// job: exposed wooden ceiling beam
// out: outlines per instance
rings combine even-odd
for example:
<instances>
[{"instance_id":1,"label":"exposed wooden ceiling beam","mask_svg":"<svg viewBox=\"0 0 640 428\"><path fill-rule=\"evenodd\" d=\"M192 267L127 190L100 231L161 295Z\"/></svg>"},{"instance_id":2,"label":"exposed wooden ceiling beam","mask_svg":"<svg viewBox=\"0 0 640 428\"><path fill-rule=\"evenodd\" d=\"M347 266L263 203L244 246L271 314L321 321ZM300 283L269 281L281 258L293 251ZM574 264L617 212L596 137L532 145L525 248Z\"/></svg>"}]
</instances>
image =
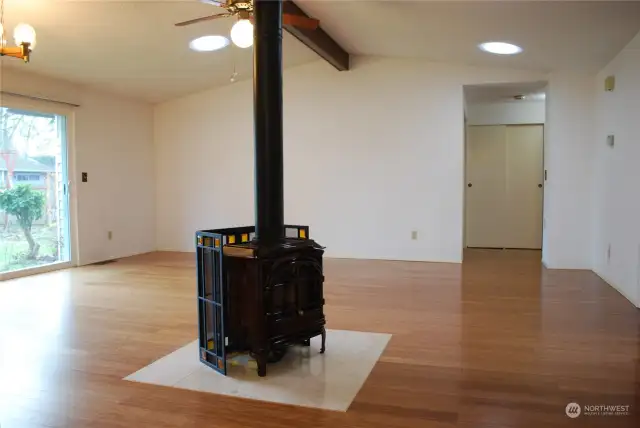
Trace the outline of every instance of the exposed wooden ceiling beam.
<instances>
[{"instance_id":1,"label":"exposed wooden ceiling beam","mask_svg":"<svg viewBox=\"0 0 640 428\"><path fill-rule=\"evenodd\" d=\"M349 70L350 66L349 53L347 52L319 26L316 30L310 30L296 27L289 25L283 25L284 29L299 40L340 71L344 71ZM308 17L308 15L303 11L291 0L283 0L283 13Z\"/></svg>"}]
</instances>

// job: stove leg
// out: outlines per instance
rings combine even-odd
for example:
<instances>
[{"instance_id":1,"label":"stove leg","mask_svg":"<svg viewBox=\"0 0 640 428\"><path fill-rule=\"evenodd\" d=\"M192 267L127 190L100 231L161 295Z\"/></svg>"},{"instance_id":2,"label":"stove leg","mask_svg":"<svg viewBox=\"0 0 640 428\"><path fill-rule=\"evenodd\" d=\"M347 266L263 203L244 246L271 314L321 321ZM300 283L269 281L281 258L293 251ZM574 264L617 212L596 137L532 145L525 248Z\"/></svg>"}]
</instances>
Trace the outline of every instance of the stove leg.
<instances>
[{"instance_id":1,"label":"stove leg","mask_svg":"<svg viewBox=\"0 0 640 428\"><path fill-rule=\"evenodd\" d=\"M263 353L259 353L261 354L256 355L257 368L257 372L259 377L264 377L266 376L267 366L267 358L265 354Z\"/></svg>"},{"instance_id":2,"label":"stove leg","mask_svg":"<svg viewBox=\"0 0 640 428\"><path fill-rule=\"evenodd\" d=\"M325 352L326 334L326 329L323 327L321 335L322 335L322 340L320 353L324 353Z\"/></svg>"}]
</instances>

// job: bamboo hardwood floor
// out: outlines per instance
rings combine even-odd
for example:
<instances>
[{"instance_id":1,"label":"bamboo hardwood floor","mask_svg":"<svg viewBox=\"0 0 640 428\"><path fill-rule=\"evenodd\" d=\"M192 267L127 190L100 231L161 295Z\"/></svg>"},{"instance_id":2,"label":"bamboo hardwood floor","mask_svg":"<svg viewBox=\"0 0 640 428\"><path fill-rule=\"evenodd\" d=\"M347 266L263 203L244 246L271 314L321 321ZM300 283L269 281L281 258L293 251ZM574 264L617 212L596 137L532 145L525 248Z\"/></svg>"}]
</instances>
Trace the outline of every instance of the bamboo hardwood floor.
<instances>
[{"instance_id":1,"label":"bamboo hardwood floor","mask_svg":"<svg viewBox=\"0 0 640 428\"><path fill-rule=\"evenodd\" d=\"M541 268L538 251L467 251L463 265L382 261L326 260L326 312L329 328L392 333L392 339L347 413L281 405L123 381L123 377L192 341L196 336L196 304L193 254L155 253L124 259L112 264L79 268L0 283L0 425L4 428L76 427L80 428L159 427L274 428L278 427L389 428L633 427L639 427L639 311L594 274L584 271L551 271ZM568 402L593 405L608 404L630 405L631 416L581 416L572 420L564 414Z\"/></svg>"}]
</instances>

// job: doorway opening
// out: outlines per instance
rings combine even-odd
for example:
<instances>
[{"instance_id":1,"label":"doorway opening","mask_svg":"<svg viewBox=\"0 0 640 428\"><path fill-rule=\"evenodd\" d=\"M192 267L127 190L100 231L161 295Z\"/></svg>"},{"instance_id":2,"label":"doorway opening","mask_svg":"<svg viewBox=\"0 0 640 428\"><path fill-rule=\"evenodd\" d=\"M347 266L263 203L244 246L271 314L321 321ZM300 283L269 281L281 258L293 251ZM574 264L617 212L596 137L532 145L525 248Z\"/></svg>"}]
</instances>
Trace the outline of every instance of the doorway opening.
<instances>
[{"instance_id":1,"label":"doorway opening","mask_svg":"<svg viewBox=\"0 0 640 428\"><path fill-rule=\"evenodd\" d=\"M0 279L7 279L43 271L70 266L72 258L71 219L70 212L67 126L69 115L48 111L47 106L4 97L0 106Z\"/></svg>"},{"instance_id":2,"label":"doorway opening","mask_svg":"<svg viewBox=\"0 0 640 428\"><path fill-rule=\"evenodd\" d=\"M544 213L544 139L546 82L518 83L464 86L465 113L464 247L470 249L512 249L541 251L543 243Z\"/></svg>"}]
</instances>

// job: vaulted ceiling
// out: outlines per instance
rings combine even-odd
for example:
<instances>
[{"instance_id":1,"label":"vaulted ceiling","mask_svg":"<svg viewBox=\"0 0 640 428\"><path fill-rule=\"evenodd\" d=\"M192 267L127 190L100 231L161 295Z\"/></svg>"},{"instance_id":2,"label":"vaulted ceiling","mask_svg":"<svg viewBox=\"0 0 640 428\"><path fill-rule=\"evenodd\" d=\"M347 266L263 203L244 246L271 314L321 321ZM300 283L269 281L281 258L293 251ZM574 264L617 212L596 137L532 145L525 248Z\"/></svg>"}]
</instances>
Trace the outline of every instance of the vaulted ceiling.
<instances>
[{"instance_id":1,"label":"vaulted ceiling","mask_svg":"<svg viewBox=\"0 0 640 428\"><path fill-rule=\"evenodd\" d=\"M385 1L381 2L359 1L328 1L298 0L306 12L321 20L326 31L338 40L351 54L425 58L433 61L491 66L500 66L543 71L566 69L588 72L598 71L612 59L640 30L640 1ZM521 46L524 50L520 55L501 57L487 54L477 49L477 45L486 41L507 41Z\"/></svg>"},{"instance_id":2,"label":"vaulted ceiling","mask_svg":"<svg viewBox=\"0 0 640 428\"><path fill-rule=\"evenodd\" d=\"M297 4L311 16L320 19L322 27L351 54L420 58L434 61L547 71L564 68L594 73L605 65L640 31L640 1L529 2L515 1L488 2L480 1L364 1L296 0ZM5 23L9 31L19 22L28 22L37 29L38 45L28 66L9 58L2 58L1 65L90 85L154 102L162 101L215 86L228 84L235 67L241 78L249 78L252 70L252 49L226 48L220 51L203 53L189 50L188 42L199 36L210 34L228 35L234 19L225 19L179 28L172 26L175 22L223 11L195 0L96 0L72 1L35 0L5 0ZM284 34L284 64L289 67L317 60L317 55L291 36ZM525 52L513 57L500 57L480 52L476 44L488 40L507 40L522 46Z\"/></svg>"}]
</instances>

